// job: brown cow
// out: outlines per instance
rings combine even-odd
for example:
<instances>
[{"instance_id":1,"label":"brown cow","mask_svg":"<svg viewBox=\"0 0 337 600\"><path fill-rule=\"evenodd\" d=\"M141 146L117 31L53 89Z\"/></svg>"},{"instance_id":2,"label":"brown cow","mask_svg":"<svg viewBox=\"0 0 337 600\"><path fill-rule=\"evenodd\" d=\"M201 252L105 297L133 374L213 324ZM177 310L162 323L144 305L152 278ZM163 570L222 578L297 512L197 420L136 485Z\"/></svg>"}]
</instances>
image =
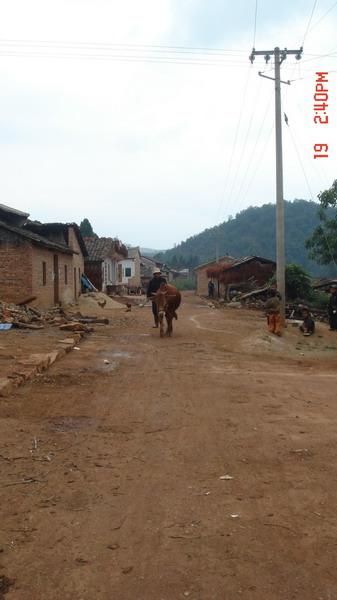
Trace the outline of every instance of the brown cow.
<instances>
[{"instance_id":1,"label":"brown cow","mask_svg":"<svg viewBox=\"0 0 337 600\"><path fill-rule=\"evenodd\" d=\"M175 287L169 284L162 283L156 293L151 296L151 300L156 303L159 322L160 330L160 337L164 337L164 314L166 318L167 324L166 336L172 336L172 322L173 318L178 319L176 312L181 302L181 294Z\"/></svg>"}]
</instances>

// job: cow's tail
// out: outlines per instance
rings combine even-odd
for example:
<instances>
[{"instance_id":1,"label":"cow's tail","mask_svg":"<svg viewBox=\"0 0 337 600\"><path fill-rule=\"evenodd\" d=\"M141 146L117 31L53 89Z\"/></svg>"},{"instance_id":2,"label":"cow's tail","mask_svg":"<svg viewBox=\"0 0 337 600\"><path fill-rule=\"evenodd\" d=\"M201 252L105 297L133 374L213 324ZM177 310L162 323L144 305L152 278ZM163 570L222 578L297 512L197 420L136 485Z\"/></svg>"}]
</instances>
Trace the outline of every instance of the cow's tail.
<instances>
[{"instance_id":1,"label":"cow's tail","mask_svg":"<svg viewBox=\"0 0 337 600\"><path fill-rule=\"evenodd\" d=\"M174 310L173 316L177 321L178 319L178 317L176 312Z\"/></svg>"}]
</instances>

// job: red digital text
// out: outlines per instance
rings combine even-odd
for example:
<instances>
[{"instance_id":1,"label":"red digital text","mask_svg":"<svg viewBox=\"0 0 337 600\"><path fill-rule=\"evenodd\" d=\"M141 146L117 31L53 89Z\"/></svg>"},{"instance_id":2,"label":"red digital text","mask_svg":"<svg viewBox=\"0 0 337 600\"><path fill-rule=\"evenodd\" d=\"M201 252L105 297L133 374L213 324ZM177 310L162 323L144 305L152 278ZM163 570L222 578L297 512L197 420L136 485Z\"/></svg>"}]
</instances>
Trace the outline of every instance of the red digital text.
<instances>
[{"instance_id":1,"label":"red digital text","mask_svg":"<svg viewBox=\"0 0 337 600\"><path fill-rule=\"evenodd\" d=\"M315 124L319 126L327 125L329 123L328 104L329 97L328 78L328 72L316 72L315 87L313 108L314 114L313 119ZM323 158L328 158L329 147L327 143L320 143L322 142L314 144L314 159Z\"/></svg>"}]
</instances>

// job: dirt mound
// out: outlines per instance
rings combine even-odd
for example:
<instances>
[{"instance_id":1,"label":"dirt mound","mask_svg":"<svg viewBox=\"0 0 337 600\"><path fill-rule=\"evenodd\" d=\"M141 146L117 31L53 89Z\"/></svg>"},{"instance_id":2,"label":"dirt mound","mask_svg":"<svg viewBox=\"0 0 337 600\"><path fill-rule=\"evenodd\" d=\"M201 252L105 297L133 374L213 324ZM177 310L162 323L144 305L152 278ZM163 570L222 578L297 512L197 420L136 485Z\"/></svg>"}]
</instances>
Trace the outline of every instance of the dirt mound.
<instances>
[{"instance_id":1,"label":"dirt mound","mask_svg":"<svg viewBox=\"0 0 337 600\"><path fill-rule=\"evenodd\" d=\"M114 300L110 297L102 292L89 292L80 296L78 302L81 313L87 313L89 308L89 310L92 309L96 312L101 310L106 311L106 310L125 309L124 305Z\"/></svg>"}]
</instances>

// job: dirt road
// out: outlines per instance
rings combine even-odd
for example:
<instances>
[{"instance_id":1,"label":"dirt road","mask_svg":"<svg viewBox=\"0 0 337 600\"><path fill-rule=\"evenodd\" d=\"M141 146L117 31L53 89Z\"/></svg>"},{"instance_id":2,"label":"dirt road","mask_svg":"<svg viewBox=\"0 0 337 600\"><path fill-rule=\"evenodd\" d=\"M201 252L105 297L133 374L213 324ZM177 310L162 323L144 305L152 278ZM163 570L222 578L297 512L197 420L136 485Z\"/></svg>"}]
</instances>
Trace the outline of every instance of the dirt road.
<instances>
[{"instance_id":1,"label":"dirt road","mask_svg":"<svg viewBox=\"0 0 337 600\"><path fill-rule=\"evenodd\" d=\"M297 331L289 328L283 340L269 337L259 313L212 309L195 297L186 295L172 339L161 339L150 326L150 309L133 309L124 328L99 328L75 350L38 379L0 402L1 476L0 573L13 581L5 596L9 600L231 600L242 598L249 600L337 600L337 458L336 336L321 325L315 339L300 338Z\"/></svg>"}]
</instances>

